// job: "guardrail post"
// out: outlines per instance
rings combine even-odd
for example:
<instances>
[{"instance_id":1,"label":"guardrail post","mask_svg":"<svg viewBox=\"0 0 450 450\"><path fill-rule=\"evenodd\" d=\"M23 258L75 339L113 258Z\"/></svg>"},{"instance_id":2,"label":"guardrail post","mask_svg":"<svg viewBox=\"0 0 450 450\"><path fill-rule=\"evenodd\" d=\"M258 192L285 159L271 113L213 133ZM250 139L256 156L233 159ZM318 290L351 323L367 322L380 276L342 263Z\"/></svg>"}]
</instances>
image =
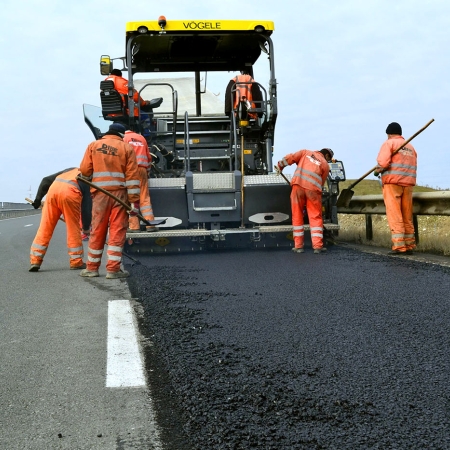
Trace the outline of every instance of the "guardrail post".
<instances>
[{"instance_id":1,"label":"guardrail post","mask_svg":"<svg viewBox=\"0 0 450 450\"><path fill-rule=\"evenodd\" d=\"M373 234L372 215L370 214L365 214L366 232L366 239L371 241L372 239L373 241Z\"/></svg>"},{"instance_id":2,"label":"guardrail post","mask_svg":"<svg viewBox=\"0 0 450 450\"><path fill-rule=\"evenodd\" d=\"M419 236L418 221L417 214L413 214L413 221L415 236L415 240L416 244L419 244Z\"/></svg>"}]
</instances>

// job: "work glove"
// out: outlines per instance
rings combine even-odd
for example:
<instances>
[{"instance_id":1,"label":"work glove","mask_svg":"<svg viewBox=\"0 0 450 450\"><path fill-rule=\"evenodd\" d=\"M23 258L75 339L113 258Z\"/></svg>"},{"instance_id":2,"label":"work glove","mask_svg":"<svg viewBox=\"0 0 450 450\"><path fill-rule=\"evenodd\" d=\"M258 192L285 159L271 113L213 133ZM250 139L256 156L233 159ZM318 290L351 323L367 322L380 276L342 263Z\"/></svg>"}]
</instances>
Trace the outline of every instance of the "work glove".
<instances>
[{"instance_id":1,"label":"work glove","mask_svg":"<svg viewBox=\"0 0 450 450\"><path fill-rule=\"evenodd\" d=\"M136 202L132 202L131 205L131 210L128 211L128 214L133 217L138 215L139 214L140 202L138 201Z\"/></svg>"},{"instance_id":2,"label":"work glove","mask_svg":"<svg viewBox=\"0 0 450 450\"><path fill-rule=\"evenodd\" d=\"M275 167L274 165L275 170L278 176L279 174L280 176L280 174L282 170L281 166L280 168L280 164L279 161Z\"/></svg>"},{"instance_id":3,"label":"work glove","mask_svg":"<svg viewBox=\"0 0 450 450\"><path fill-rule=\"evenodd\" d=\"M377 177L379 176L379 172L375 170L373 173L374 176Z\"/></svg>"},{"instance_id":4,"label":"work glove","mask_svg":"<svg viewBox=\"0 0 450 450\"><path fill-rule=\"evenodd\" d=\"M41 201L36 199L32 202L32 206L35 208L33 209L39 209L41 206Z\"/></svg>"}]
</instances>

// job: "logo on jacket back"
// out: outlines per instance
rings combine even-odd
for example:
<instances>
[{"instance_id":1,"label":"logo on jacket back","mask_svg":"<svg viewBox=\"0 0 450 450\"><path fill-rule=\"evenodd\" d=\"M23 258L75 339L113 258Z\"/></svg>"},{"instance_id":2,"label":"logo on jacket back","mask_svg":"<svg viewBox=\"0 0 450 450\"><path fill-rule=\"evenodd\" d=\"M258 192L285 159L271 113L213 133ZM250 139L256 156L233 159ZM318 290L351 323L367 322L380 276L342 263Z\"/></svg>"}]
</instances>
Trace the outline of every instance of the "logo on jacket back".
<instances>
[{"instance_id":1,"label":"logo on jacket back","mask_svg":"<svg viewBox=\"0 0 450 450\"><path fill-rule=\"evenodd\" d=\"M401 153L404 155L409 156L414 156L414 153L412 149L406 147L402 149L398 152Z\"/></svg>"},{"instance_id":2,"label":"logo on jacket back","mask_svg":"<svg viewBox=\"0 0 450 450\"><path fill-rule=\"evenodd\" d=\"M307 155L306 158L308 158L310 162L318 166L320 166L320 161L316 159L314 155Z\"/></svg>"},{"instance_id":3,"label":"logo on jacket back","mask_svg":"<svg viewBox=\"0 0 450 450\"><path fill-rule=\"evenodd\" d=\"M117 155L118 149L114 147L104 144L102 144L101 148L98 148L97 151L106 155L118 156Z\"/></svg>"}]
</instances>

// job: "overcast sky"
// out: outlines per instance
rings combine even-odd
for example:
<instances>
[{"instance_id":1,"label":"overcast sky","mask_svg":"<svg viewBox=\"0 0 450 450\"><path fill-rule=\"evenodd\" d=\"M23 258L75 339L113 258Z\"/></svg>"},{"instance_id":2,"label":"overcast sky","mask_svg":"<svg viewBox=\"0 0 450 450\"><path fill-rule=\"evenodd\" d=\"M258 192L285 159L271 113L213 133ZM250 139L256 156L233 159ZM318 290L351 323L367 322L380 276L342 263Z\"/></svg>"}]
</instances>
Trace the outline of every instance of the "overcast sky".
<instances>
[{"instance_id":1,"label":"overcast sky","mask_svg":"<svg viewBox=\"0 0 450 450\"><path fill-rule=\"evenodd\" d=\"M408 138L434 117L435 122L413 141L419 156L418 169L418 184L450 190L449 169L446 165L449 154L447 141L450 121L450 31L450 2L446 0L342 0L338 2L334 0L261 0L248 4L235 0L210 0L157 2L136 0L121 5L97 0L69 2L59 0L2 0L0 47L3 92L0 100L2 145L0 168L0 202L23 202L26 196L34 197L42 177L79 164L87 146L94 138L83 119L82 104L100 105L99 83L103 78L99 72L99 55L124 56L125 27L126 21L155 20L162 14L169 20L240 19L272 20L275 24L274 41L279 114L276 128L274 161L300 149L333 148L336 158L344 162L347 178L357 179L374 166L379 148L386 137L385 128L393 120L402 124L404 137ZM268 80L258 79L265 86Z\"/></svg>"}]
</instances>

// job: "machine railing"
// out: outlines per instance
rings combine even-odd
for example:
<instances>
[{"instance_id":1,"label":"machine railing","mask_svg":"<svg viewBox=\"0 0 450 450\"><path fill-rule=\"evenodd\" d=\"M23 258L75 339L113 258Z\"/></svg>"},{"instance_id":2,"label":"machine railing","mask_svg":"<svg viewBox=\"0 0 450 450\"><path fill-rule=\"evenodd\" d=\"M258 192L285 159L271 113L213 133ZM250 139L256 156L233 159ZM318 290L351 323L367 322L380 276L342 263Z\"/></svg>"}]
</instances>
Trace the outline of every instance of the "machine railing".
<instances>
[{"instance_id":1,"label":"machine railing","mask_svg":"<svg viewBox=\"0 0 450 450\"><path fill-rule=\"evenodd\" d=\"M429 192L421 192L413 193L413 218L416 237L416 241L419 242L419 236L417 215L429 215L450 216L450 190ZM366 221L366 240L373 240L372 214L386 215L386 211L383 198L383 195L364 195L362 196L353 196L348 207L338 207L337 214L364 214Z\"/></svg>"}]
</instances>

